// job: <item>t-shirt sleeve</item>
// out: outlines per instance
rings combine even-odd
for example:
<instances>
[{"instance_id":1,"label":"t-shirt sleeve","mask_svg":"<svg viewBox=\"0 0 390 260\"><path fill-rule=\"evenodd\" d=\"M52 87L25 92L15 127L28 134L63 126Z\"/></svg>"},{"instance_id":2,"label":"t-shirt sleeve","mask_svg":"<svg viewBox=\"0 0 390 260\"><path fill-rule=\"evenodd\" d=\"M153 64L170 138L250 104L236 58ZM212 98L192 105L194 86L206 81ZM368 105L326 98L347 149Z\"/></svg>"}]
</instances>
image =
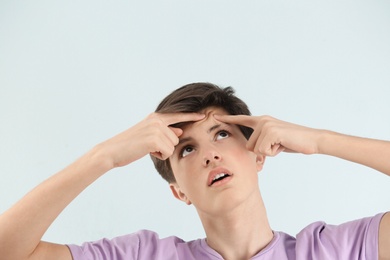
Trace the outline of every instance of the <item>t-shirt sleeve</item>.
<instances>
[{"instance_id":1,"label":"t-shirt sleeve","mask_svg":"<svg viewBox=\"0 0 390 260\"><path fill-rule=\"evenodd\" d=\"M308 226L298 233L296 244L296 253L297 259L322 259L346 259L350 260L355 259L365 259L369 260L378 259L378 240L379 226L381 219L384 214L383 213L375 216L352 221L339 225L329 225L323 222L316 222Z\"/></svg>"},{"instance_id":2,"label":"t-shirt sleeve","mask_svg":"<svg viewBox=\"0 0 390 260\"><path fill-rule=\"evenodd\" d=\"M177 243L180 243L182 240L176 237L171 237L163 239L159 239L158 235L155 232L144 230L138 232L110 239L102 239L97 241L84 243L80 246L71 244L67 245L70 250L74 260L90 260L95 259L104 260L113 259L118 260L145 259L164 259L160 257L172 254L176 254L175 248Z\"/></svg>"},{"instance_id":3,"label":"t-shirt sleeve","mask_svg":"<svg viewBox=\"0 0 390 260\"><path fill-rule=\"evenodd\" d=\"M128 235L116 237L117 238L109 239L105 238L97 241L83 243L81 246L72 244L67 245L71 252L73 260L77 260L81 259L85 260L100 259L138 259L138 255L140 240L138 233L134 233Z\"/></svg>"}]
</instances>

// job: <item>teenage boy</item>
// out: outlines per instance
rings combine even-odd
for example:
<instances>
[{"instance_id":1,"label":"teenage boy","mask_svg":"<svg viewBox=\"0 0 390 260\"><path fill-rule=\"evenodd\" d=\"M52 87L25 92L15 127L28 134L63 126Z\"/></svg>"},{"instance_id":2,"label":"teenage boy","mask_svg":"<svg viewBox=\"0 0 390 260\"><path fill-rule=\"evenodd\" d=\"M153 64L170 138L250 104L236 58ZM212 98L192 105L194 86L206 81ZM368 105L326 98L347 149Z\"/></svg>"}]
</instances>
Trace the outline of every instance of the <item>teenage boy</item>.
<instances>
[{"instance_id":1,"label":"teenage boy","mask_svg":"<svg viewBox=\"0 0 390 260\"><path fill-rule=\"evenodd\" d=\"M156 111L131 128L98 145L75 162L38 186L7 211L0 216L0 259L279 259L390 259L390 214L382 213L375 216L353 221L337 226L316 222L303 229L296 238L282 232L275 232L270 227L258 184L258 172L262 169L266 156L274 156L284 151L308 154L324 154L334 156L368 166L390 176L390 142L349 136L329 131L308 128L281 121L268 116L252 117L245 103L235 96L231 88L222 89L210 83L193 83L178 89L170 94L161 102ZM157 170L168 182L174 196L184 202L195 206L205 230L206 238L187 242L175 237L160 239L153 231L142 231L109 240L105 239L80 246L54 244L41 241L43 234L63 209L89 185L112 168L124 166L148 154L151 155Z\"/></svg>"}]
</instances>

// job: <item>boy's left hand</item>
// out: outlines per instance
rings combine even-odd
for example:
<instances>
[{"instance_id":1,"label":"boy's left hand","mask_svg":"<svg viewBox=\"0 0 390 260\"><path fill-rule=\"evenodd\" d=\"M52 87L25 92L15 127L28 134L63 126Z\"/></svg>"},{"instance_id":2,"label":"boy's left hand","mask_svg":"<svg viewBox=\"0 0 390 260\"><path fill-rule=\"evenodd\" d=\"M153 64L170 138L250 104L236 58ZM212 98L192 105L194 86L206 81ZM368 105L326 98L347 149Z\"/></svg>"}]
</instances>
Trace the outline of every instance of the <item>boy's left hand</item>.
<instances>
[{"instance_id":1,"label":"boy's left hand","mask_svg":"<svg viewBox=\"0 0 390 260\"><path fill-rule=\"evenodd\" d=\"M306 154L313 154L318 153L318 143L321 136L322 130L314 129L286 122L267 116L227 115L214 115L215 119L225 123L245 126L253 129L254 131L249 139L247 143L247 148L257 154L268 156L275 156L283 151L288 152L294 152Z\"/></svg>"}]
</instances>

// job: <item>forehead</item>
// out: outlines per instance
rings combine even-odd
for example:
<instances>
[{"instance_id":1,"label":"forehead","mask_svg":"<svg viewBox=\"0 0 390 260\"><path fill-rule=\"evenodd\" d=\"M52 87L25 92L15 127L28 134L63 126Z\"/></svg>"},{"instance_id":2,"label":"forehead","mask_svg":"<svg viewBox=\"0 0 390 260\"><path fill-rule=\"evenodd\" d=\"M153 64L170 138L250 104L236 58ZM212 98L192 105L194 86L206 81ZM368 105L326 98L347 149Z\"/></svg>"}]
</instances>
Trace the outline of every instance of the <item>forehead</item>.
<instances>
[{"instance_id":1,"label":"forehead","mask_svg":"<svg viewBox=\"0 0 390 260\"><path fill-rule=\"evenodd\" d=\"M214 107L210 107L200 111L199 113L204 114L205 114L205 118L199 121L188 123L183 124L180 128L185 132L187 132L194 129L198 129L203 127L207 127L210 123L215 123L219 122L212 116L216 114L223 115L227 115L228 113L222 108Z\"/></svg>"}]
</instances>

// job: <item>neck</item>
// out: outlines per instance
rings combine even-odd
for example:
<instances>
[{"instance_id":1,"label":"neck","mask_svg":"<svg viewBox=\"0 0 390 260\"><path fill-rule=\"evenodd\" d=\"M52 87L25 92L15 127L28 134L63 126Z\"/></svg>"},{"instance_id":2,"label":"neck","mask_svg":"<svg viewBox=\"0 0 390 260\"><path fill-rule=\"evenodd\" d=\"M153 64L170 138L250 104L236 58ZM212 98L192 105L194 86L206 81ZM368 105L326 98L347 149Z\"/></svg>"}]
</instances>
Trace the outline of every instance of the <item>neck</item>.
<instances>
[{"instance_id":1,"label":"neck","mask_svg":"<svg viewBox=\"0 0 390 260\"><path fill-rule=\"evenodd\" d=\"M268 222L266 211L260 193L254 194L248 200L227 212L219 213L218 215L214 215L199 213L203 225L207 236L207 244L221 255L225 259L249 259L255 255L264 248L273 239L273 234Z\"/></svg>"}]
</instances>

